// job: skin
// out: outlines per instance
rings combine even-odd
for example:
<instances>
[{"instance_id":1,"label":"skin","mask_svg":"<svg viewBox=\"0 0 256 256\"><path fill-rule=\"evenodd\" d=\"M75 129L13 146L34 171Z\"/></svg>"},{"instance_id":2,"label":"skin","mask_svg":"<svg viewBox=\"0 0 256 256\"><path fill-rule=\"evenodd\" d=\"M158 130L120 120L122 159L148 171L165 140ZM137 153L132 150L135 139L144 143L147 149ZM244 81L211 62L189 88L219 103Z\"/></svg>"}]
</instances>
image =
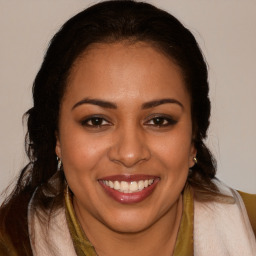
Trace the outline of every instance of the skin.
<instances>
[{"instance_id":1,"label":"skin","mask_svg":"<svg viewBox=\"0 0 256 256\"><path fill-rule=\"evenodd\" d=\"M60 108L59 131L57 136L56 153L62 160L65 174L68 184L74 195L73 202L75 211L83 229L99 255L170 255L174 248L182 213L182 198L181 193L186 182L189 168L194 165L193 157L197 154L192 142L192 127L190 101L190 97L186 89L180 69L172 61L150 45L142 42L131 44L123 42L108 44L94 44L77 60L72 70L67 89ZM160 179L152 194L143 201L132 204L122 204L116 201L105 192L98 180L104 177L114 175L132 175L135 174L155 175ZM88 103L80 103L85 98L102 100L114 104L117 108L110 108ZM166 98L173 99L178 102L161 104L144 108L145 103ZM96 120L94 115L99 115L101 119Z\"/></svg>"}]
</instances>

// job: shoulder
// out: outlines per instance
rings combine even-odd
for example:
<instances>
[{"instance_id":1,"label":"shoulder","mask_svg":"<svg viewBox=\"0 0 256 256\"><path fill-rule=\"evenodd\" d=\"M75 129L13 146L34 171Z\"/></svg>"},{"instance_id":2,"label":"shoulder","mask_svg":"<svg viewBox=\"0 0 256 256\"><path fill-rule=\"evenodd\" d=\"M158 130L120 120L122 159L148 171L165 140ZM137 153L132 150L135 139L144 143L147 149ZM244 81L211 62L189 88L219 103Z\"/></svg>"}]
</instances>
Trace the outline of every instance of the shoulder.
<instances>
[{"instance_id":1,"label":"shoulder","mask_svg":"<svg viewBox=\"0 0 256 256\"><path fill-rule=\"evenodd\" d=\"M239 191L238 192L243 200L244 203L246 208L247 213L253 229L255 235L256 237L256 194L250 194Z\"/></svg>"},{"instance_id":2,"label":"shoulder","mask_svg":"<svg viewBox=\"0 0 256 256\"><path fill-rule=\"evenodd\" d=\"M221 194L233 197L235 201L235 205L240 209L241 213L247 215L248 219L248 224L251 224L252 230L256 238L256 194L250 194L246 193L233 189L225 184L221 181L215 178L214 182L218 188L221 193Z\"/></svg>"}]
</instances>

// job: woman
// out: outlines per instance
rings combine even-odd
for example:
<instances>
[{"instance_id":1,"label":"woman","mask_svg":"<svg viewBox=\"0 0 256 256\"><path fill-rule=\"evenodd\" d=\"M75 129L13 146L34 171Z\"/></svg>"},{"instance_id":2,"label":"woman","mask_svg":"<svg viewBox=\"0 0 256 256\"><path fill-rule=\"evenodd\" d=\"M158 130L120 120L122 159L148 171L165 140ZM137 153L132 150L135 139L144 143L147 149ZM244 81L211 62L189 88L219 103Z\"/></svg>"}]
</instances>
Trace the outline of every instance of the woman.
<instances>
[{"instance_id":1,"label":"woman","mask_svg":"<svg viewBox=\"0 0 256 256\"><path fill-rule=\"evenodd\" d=\"M255 255L256 244L253 232L255 228L255 198L232 190L215 179L215 164L210 152L204 143L209 124L210 106L208 95L207 68L199 48L192 34L173 16L148 4L130 1L110 1L95 5L71 18L53 38L42 65L35 80L33 89L34 105L27 113L28 121L28 133L26 139L27 151L30 162L22 171L15 190L1 208L0 217L1 229L0 252L4 255L192 255Z\"/></svg>"}]
</instances>

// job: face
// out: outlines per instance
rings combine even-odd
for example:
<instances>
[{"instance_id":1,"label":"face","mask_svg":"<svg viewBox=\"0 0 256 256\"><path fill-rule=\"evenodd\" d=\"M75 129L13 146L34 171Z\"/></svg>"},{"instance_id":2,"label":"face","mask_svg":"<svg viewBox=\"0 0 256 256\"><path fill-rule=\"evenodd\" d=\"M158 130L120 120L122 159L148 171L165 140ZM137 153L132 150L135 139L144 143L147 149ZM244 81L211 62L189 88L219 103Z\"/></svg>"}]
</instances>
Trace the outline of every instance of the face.
<instances>
[{"instance_id":1,"label":"face","mask_svg":"<svg viewBox=\"0 0 256 256\"><path fill-rule=\"evenodd\" d=\"M125 43L114 43L112 44L96 44L90 47L74 65L60 109L59 132L57 138L56 153L62 160L65 174L68 184L74 195L74 207L78 216L82 216L82 222L99 222L109 229L124 232L137 232L145 229L160 220L165 215L171 212L179 197L186 182L189 168L194 165L193 158L196 153L192 143L192 131L190 98L185 86L180 69L168 58L146 43L129 44Z\"/></svg>"}]
</instances>

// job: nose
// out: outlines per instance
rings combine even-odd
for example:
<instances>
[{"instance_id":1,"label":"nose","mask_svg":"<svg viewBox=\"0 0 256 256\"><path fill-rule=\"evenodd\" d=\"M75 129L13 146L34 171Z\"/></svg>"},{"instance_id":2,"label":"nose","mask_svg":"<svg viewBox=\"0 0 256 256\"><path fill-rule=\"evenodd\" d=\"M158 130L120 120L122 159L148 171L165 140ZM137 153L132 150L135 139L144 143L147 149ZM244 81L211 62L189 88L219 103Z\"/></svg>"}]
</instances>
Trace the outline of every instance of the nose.
<instances>
[{"instance_id":1,"label":"nose","mask_svg":"<svg viewBox=\"0 0 256 256\"><path fill-rule=\"evenodd\" d=\"M133 167L141 162L149 160L151 156L151 153L148 146L144 135L136 129L124 129L116 134L112 146L109 150L108 155L109 159L114 162L122 165L128 168Z\"/></svg>"}]
</instances>

